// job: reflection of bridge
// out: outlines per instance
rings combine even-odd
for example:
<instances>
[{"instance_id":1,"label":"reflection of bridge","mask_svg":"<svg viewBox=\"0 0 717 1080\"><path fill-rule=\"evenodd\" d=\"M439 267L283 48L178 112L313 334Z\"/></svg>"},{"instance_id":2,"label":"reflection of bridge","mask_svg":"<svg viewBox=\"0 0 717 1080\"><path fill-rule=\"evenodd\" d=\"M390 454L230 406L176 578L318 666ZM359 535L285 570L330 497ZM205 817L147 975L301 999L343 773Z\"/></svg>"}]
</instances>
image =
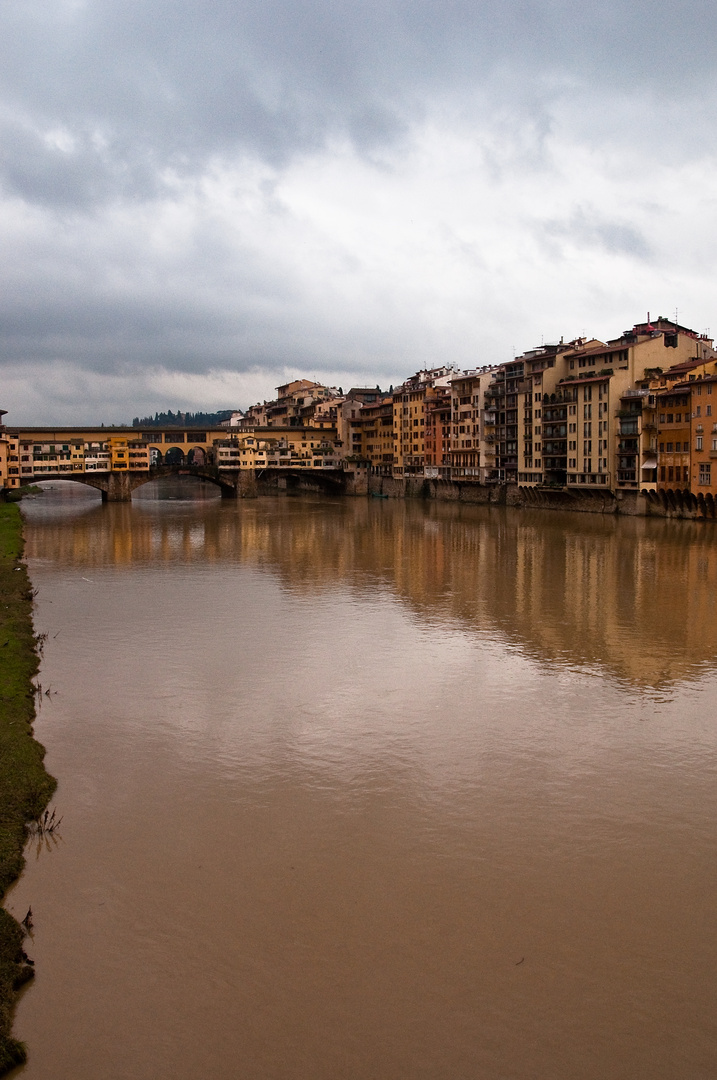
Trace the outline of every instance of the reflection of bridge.
<instances>
[{"instance_id":1,"label":"reflection of bridge","mask_svg":"<svg viewBox=\"0 0 717 1080\"><path fill-rule=\"evenodd\" d=\"M219 469L211 465L193 466L183 464L171 465L161 464L140 472L109 472L95 474L83 472L51 473L34 473L33 483L62 480L80 483L100 491L103 501L117 502L130 501L132 492L146 483L169 476L193 476L217 485L223 498L252 498L270 489L289 490L315 490L330 494L342 494L347 492L349 475L338 469L317 471L292 468L238 469Z\"/></svg>"}]
</instances>

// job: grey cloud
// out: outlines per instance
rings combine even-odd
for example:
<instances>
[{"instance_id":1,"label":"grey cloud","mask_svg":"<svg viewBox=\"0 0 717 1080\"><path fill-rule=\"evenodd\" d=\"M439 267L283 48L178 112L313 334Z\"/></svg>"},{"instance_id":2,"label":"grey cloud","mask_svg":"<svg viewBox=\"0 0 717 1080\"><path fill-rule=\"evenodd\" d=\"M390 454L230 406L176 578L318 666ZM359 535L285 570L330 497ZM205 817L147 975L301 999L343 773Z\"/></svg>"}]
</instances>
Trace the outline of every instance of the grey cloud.
<instances>
[{"instance_id":1,"label":"grey cloud","mask_svg":"<svg viewBox=\"0 0 717 1080\"><path fill-rule=\"evenodd\" d=\"M580 248L599 248L614 255L627 255L639 260L648 260L652 254L651 247L640 230L627 222L616 219L607 219L590 206L579 206L567 220L552 219L542 223L538 229L551 240L566 241Z\"/></svg>"},{"instance_id":2,"label":"grey cloud","mask_svg":"<svg viewBox=\"0 0 717 1080\"><path fill-rule=\"evenodd\" d=\"M4 159L4 185L29 200L51 201L53 190L59 204L91 205L118 195L130 198L151 192L163 167L186 173L202 169L208 157L251 152L278 166L296 152L320 148L329 137L347 137L366 154L400 139L432 95L464 94L488 88L492 106L536 109L538 100L565 91L561 78L597 89L632 91L644 84L669 97L680 96L702 79L713 60L716 16L709 5L693 0L682 5L678 21L667 1L581 5L567 0L495 4L459 0L438 6L425 0L341 4L331 0L237 0L134 0L90 0L85 4L16 1L4 4L0 24L3 114L23 117L25 137L12 125L4 133L10 148ZM38 135L61 125L76 138L77 148L63 155L45 145Z\"/></svg>"}]
</instances>

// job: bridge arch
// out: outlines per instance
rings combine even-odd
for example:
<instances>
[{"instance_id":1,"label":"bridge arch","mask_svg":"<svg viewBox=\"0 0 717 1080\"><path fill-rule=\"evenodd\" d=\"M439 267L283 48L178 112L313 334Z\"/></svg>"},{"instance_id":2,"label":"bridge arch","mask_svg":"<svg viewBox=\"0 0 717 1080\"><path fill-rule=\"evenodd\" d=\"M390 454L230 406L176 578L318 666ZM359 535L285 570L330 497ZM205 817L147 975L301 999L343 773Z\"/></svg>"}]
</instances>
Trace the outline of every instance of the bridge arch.
<instances>
[{"instance_id":1,"label":"bridge arch","mask_svg":"<svg viewBox=\"0 0 717 1080\"><path fill-rule=\"evenodd\" d=\"M177 446L171 446L166 452L164 456L164 463L169 466L180 466L186 463L185 455L183 450Z\"/></svg>"},{"instance_id":2,"label":"bridge arch","mask_svg":"<svg viewBox=\"0 0 717 1080\"><path fill-rule=\"evenodd\" d=\"M102 493L103 501L130 501L132 491L154 480L173 475L190 475L207 481L219 487L224 497L253 497L258 493L256 488L282 488L311 490L338 495L345 492L346 476L339 470L298 469L269 467L259 470L242 470L220 471L214 464L190 465L184 461L185 455L180 451L182 462L175 464L168 462L166 455L163 461L150 467L149 471L125 472L112 471L91 473L77 471L60 475L54 474L34 474L33 482L65 480L94 488Z\"/></svg>"},{"instance_id":3,"label":"bridge arch","mask_svg":"<svg viewBox=\"0 0 717 1080\"><path fill-rule=\"evenodd\" d=\"M188 449L186 456L187 464L191 466L204 467L207 463L207 453L203 447L199 445L195 445Z\"/></svg>"},{"instance_id":4,"label":"bridge arch","mask_svg":"<svg viewBox=\"0 0 717 1080\"><path fill-rule=\"evenodd\" d=\"M237 497L238 479L222 475L210 466L194 467L185 464L173 465L165 463L151 467L149 471L120 473L116 472L92 473L77 472L59 475L55 474L34 474L33 482L65 480L91 487L101 492L103 501L126 501L131 500L131 492L148 483L166 476L191 475L207 481L219 487L224 496Z\"/></svg>"}]
</instances>

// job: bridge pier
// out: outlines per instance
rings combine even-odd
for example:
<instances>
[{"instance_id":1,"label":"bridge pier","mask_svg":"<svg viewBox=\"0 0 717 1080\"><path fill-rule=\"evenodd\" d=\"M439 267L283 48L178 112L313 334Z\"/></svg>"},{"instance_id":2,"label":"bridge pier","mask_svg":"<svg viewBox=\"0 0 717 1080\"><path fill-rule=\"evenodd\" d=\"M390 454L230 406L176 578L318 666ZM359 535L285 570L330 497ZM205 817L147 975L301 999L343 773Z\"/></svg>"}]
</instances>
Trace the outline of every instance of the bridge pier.
<instances>
[{"instance_id":1,"label":"bridge pier","mask_svg":"<svg viewBox=\"0 0 717 1080\"><path fill-rule=\"evenodd\" d=\"M131 481L135 478L129 473L110 472L106 478L106 487L101 488L102 502L131 502L131 494L133 487L138 486Z\"/></svg>"},{"instance_id":2,"label":"bridge pier","mask_svg":"<svg viewBox=\"0 0 717 1080\"><path fill-rule=\"evenodd\" d=\"M254 498L258 497L258 493L255 468L250 470L243 470L239 472L236 482L236 494L242 498Z\"/></svg>"}]
</instances>

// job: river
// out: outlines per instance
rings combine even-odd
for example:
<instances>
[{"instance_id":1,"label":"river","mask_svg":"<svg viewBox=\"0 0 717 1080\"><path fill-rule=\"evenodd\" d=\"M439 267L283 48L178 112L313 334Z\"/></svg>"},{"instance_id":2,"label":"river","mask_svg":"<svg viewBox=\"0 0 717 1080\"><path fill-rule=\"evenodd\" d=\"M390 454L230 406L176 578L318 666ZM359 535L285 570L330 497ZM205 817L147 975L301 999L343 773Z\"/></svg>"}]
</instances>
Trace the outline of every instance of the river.
<instances>
[{"instance_id":1,"label":"river","mask_svg":"<svg viewBox=\"0 0 717 1080\"><path fill-rule=\"evenodd\" d=\"M35 927L27 948L38 968L17 1009L14 1033L30 1046L21 1080L416 1080L712 1080L717 1073L717 782L717 535L710 524L373 499L270 498L231 502L190 481L145 489L131 504L101 505L94 492L64 484L22 504L38 631L46 633L36 731L58 783L59 834L29 848L27 868L6 904L20 918L31 904Z\"/></svg>"}]
</instances>

